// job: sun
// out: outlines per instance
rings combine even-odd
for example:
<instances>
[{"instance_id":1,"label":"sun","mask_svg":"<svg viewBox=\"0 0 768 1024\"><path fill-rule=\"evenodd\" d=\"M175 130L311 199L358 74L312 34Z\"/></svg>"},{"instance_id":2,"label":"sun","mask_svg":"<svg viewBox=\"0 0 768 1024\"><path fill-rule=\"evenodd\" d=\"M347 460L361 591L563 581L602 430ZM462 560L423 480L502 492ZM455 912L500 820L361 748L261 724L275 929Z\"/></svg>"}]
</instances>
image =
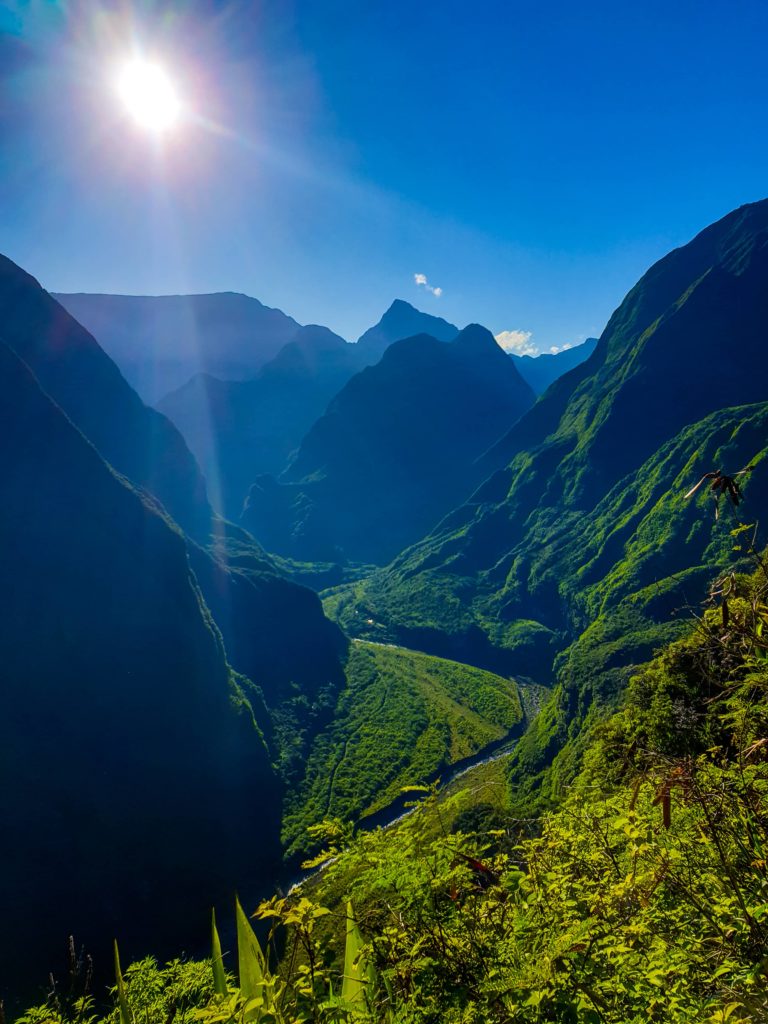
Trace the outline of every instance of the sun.
<instances>
[{"instance_id":1,"label":"sun","mask_svg":"<svg viewBox=\"0 0 768 1024\"><path fill-rule=\"evenodd\" d=\"M176 126L182 113L182 104L174 82L162 66L154 62L140 58L135 58L125 63L120 69L116 78L117 93L121 100L126 111L138 126L152 132L160 134L167 132Z\"/></svg>"}]
</instances>

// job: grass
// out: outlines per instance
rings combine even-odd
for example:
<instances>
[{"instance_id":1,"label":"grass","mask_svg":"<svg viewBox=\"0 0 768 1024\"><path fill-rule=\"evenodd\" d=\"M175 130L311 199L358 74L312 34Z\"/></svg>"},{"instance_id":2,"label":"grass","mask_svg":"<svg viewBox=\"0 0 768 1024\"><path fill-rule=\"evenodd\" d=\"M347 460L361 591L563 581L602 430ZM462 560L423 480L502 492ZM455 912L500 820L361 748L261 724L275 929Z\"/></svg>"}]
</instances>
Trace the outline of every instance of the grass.
<instances>
[{"instance_id":1,"label":"grass","mask_svg":"<svg viewBox=\"0 0 768 1024\"><path fill-rule=\"evenodd\" d=\"M346 667L346 685L340 696L331 722L314 740L302 783L289 798L282 837L291 853L306 847L306 827L331 816L355 820L383 808L395 800L403 786L424 781L448 765L452 765L498 741L522 721L523 715L517 683L492 673L444 659L401 648L359 641L352 644Z\"/></svg>"}]
</instances>

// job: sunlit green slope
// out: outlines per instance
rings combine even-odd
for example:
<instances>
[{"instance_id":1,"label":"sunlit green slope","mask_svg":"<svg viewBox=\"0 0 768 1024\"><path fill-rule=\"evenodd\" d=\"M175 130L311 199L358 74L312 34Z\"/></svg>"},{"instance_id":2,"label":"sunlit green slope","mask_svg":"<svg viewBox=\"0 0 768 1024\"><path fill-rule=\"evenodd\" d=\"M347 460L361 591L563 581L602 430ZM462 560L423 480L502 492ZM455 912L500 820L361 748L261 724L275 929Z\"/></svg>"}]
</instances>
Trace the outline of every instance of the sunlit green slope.
<instances>
[{"instance_id":1,"label":"sunlit green slope","mask_svg":"<svg viewBox=\"0 0 768 1024\"><path fill-rule=\"evenodd\" d=\"M292 850L308 843L307 826L328 817L356 819L386 806L398 797L402 786L430 778L439 770L468 757L503 737L523 720L517 683L472 667L401 648L358 642L351 645L346 667L346 687L341 691L330 723L313 741L302 783L289 799L283 837Z\"/></svg>"}]
</instances>

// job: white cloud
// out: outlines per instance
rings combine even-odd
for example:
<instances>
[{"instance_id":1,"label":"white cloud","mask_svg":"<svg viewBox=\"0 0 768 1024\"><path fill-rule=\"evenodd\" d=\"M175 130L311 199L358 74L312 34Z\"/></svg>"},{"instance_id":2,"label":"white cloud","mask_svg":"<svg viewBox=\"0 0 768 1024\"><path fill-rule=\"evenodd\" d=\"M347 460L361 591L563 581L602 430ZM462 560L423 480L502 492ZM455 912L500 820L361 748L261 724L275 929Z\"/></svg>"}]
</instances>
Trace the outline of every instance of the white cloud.
<instances>
[{"instance_id":1,"label":"white cloud","mask_svg":"<svg viewBox=\"0 0 768 1024\"><path fill-rule=\"evenodd\" d=\"M441 287L435 287L430 285L425 274L417 273L414 276L414 281L417 286L423 287L437 297L441 296L443 291Z\"/></svg>"},{"instance_id":2,"label":"white cloud","mask_svg":"<svg viewBox=\"0 0 768 1024\"><path fill-rule=\"evenodd\" d=\"M539 354L539 350L537 345L531 341L532 335L532 331L516 330L509 330L501 332L495 336L495 339L502 349L509 353L513 353L520 356L525 355L535 356Z\"/></svg>"}]
</instances>

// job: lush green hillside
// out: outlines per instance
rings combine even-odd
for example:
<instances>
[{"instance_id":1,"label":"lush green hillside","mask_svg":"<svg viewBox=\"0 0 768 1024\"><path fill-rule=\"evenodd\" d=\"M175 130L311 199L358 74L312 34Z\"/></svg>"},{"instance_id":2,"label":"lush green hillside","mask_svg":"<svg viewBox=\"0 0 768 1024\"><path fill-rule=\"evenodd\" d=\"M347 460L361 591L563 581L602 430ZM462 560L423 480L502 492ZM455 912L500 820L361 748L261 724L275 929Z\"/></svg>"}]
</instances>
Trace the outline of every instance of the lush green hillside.
<instances>
[{"instance_id":1,"label":"lush green hillside","mask_svg":"<svg viewBox=\"0 0 768 1024\"><path fill-rule=\"evenodd\" d=\"M397 642L508 673L522 672L544 681L560 680L550 706L536 723L530 745L519 745L520 769L513 781L525 790L589 714L593 698L613 699L633 668L676 628L667 620L670 610L700 600L708 577L728 553L733 522L725 505L720 519L698 515L696 508L709 500L703 492L687 503L683 496L703 473L717 469L732 473L752 462L757 466L747 484L748 508L759 509L765 497L765 393L766 353L764 327L768 314L768 201L740 209L655 265L629 294L611 320L592 357L556 383L483 461L487 469L506 461L464 505L446 518L435 532L371 578L330 595L326 605L351 634Z\"/></svg>"},{"instance_id":2,"label":"lush green hillside","mask_svg":"<svg viewBox=\"0 0 768 1024\"><path fill-rule=\"evenodd\" d=\"M478 479L474 460L533 403L533 394L488 331L475 325L465 329L449 344L421 334L390 346L379 363L357 375L344 387L304 439L294 459L278 483L270 478L261 478L252 488L242 522L267 549L298 559L384 562L430 527L472 490Z\"/></svg>"},{"instance_id":3,"label":"lush green hillside","mask_svg":"<svg viewBox=\"0 0 768 1024\"><path fill-rule=\"evenodd\" d=\"M346 665L346 685L340 692L329 726L314 739L302 784L288 796L283 839L291 850L308 845L307 827L329 817L357 819L395 801L404 785L424 781L444 767L456 763L500 739L522 722L522 709L516 684L493 674L461 664L394 647L357 642L352 645Z\"/></svg>"}]
</instances>

